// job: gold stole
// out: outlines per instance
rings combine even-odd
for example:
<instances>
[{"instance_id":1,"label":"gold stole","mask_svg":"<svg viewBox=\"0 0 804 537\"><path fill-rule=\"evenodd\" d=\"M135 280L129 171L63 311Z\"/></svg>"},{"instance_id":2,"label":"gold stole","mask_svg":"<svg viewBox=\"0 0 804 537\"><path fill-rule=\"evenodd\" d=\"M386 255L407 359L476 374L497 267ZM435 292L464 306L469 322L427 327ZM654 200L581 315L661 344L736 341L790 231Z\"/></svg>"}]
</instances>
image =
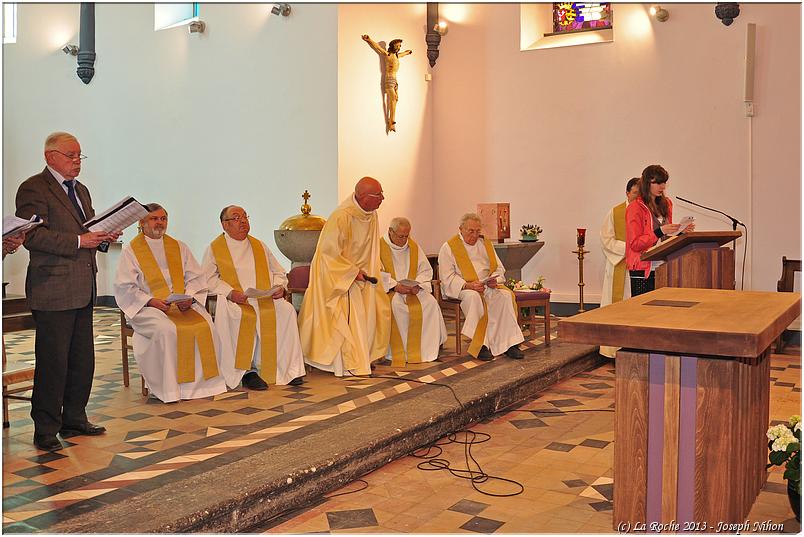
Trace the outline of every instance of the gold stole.
<instances>
[{"instance_id":1,"label":"gold stole","mask_svg":"<svg viewBox=\"0 0 804 537\"><path fill-rule=\"evenodd\" d=\"M614 268L612 288L612 304L623 300L626 271L626 260L624 257ZM627 202L622 203L613 209L613 217L616 240L626 242L626 210Z\"/></svg>"},{"instance_id":2,"label":"gold stole","mask_svg":"<svg viewBox=\"0 0 804 537\"><path fill-rule=\"evenodd\" d=\"M211 330L205 318L191 308L183 312L171 306L166 315L176 325L177 337L177 383L186 383L195 381L195 347L197 342L199 350L204 378L209 379L219 375ZM151 293L156 298L164 300L170 295L170 289L144 236L141 232L131 242L131 247L137 259ZM184 273L179 242L167 235L162 238L174 293L182 295L185 291Z\"/></svg>"},{"instance_id":3,"label":"gold stole","mask_svg":"<svg viewBox=\"0 0 804 537\"><path fill-rule=\"evenodd\" d=\"M409 323L407 337L407 354L409 363L421 363L422 309L421 302L415 294L409 294L406 301L409 311ZM392 309L391 314L391 335L390 342L393 367L405 367L405 352L400 333ZM385 240L380 239L380 257L384 271L390 273L392 278L396 281L396 277L391 249ZM409 249L409 268L407 279L416 280L417 273L419 249L417 244L410 237L408 241ZM389 299L393 298L395 291L390 291Z\"/></svg>"},{"instance_id":4,"label":"gold stole","mask_svg":"<svg viewBox=\"0 0 804 537\"><path fill-rule=\"evenodd\" d=\"M468 282L473 282L479 279L474 267L469 257L466 249L460 235L455 235L448 242L459 269L464 280ZM484 310L483 316L479 320L467 353L476 358L485 340L486 331L488 323L488 308L482 292L480 295ZM489 240L482 238L489 261L489 275L498 269L496 255L492 244ZM515 295L511 292L511 296L515 313L517 308ZM498 286L499 290L511 291L503 286Z\"/></svg>"},{"instance_id":5,"label":"gold stole","mask_svg":"<svg viewBox=\"0 0 804 537\"><path fill-rule=\"evenodd\" d=\"M261 363L260 372L268 384L276 384L277 358L276 314L273 296L258 298L260 321ZM250 370L256 331L256 312L250 304L238 304L242 311L235 356L235 368L243 370ZM221 279L236 290L242 293L243 289L236 272L228 245L223 233L211 243L211 249L216 261ZM256 285L258 289L266 290L272 288L269 266L266 253L260 241L248 235L248 239L251 246L255 265Z\"/></svg>"}]
</instances>

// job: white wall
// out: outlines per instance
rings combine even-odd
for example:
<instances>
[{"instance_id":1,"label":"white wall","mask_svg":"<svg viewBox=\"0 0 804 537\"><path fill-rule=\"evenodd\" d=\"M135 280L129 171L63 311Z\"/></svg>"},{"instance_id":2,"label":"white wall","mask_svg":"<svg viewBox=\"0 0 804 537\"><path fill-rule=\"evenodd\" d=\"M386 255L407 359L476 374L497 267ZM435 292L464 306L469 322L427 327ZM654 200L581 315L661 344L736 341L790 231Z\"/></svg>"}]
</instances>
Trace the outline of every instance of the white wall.
<instances>
[{"instance_id":1,"label":"white wall","mask_svg":"<svg viewBox=\"0 0 804 537\"><path fill-rule=\"evenodd\" d=\"M558 301L577 301L577 260L573 253L576 227L588 227L585 300L598 300L603 269L598 230L606 211L623 198L626 181L651 163L662 163L671 174L670 192L716 207L745 221L753 233L753 255L746 272L746 289L775 290L782 255L800 259L800 143L800 6L796 4L741 4L741 16L728 28L714 17L712 4L669 4L670 20L663 24L650 21L646 5L614 5L615 42L610 43L520 52L520 7L516 4L442 5L442 14L451 21L433 81L435 196L441 208L434 212L433 234L445 235L454 229L457 216L481 202L511 202L512 230L527 222L542 226L546 245L522 273L525 280L544 274ZM748 122L742 110L746 23L757 23L756 115L754 119L753 198L748 193ZM726 219L688 208L676 203L676 219L686 214L695 215L698 229L731 229ZM743 240L738 242L738 257L742 254Z\"/></svg>"},{"instance_id":2,"label":"white wall","mask_svg":"<svg viewBox=\"0 0 804 537\"><path fill-rule=\"evenodd\" d=\"M385 200L379 210L380 229L384 232L392 217L407 216L412 222L412 235L427 252L436 252L443 238L429 231L434 210L432 163L433 158L431 84L424 79L429 70L424 35L425 4L341 4L339 8L338 57L338 161L339 198L343 199L352 192L356 181L366 175L377 178L383 185ZM396 115L397 131L386 134L383 112L381 78L382 72L379 56L360 37L367 33L374 41L387 43L396 38L403 39L402 50L412 49L414 54L401 58L397 76L399 97Z\"/></svg>"},{"instance_id":3,"label":"white wall","mask_svg":"<svg viewBox=\"0 0 804 537\"><path fill-rule=\"evenodd\" d=\"M270 4L201 4L200 18L207 23L206 34L188 35L186 26L154 32L154 4L96 4L96 77L86 86L75 75L76 61L59 50L67 42L78 43L79 4L20 4L17 43L4 45L3 82L4 141L3 178L3 212L14 212L14 195L21 181L43 169L42 145L48 133L64 129L77 135L87 156L80 179L88 185L97 211L129 194L142 202L159 201L170 213L169 233L188 243L199 261L208 242L221 231L218 216L223 205L238 203L250 213L253 233L267 242L288 269L289 264L273 245L273 231L287 217L299 212L303 189L310 189L315 213L326 215L337 205L337 6L294 4L291 18L270 16ZM10 293L23 293L27 253L22 250L4 261L3 281L11 281ZM117 253L100 256L99 295L109 295ZM125 232L124 240L134 236L134 227Z\"/></svg>"},{"instance_id":4,"label":"white wall","mask_svg":"<svg viewBox=\"0 0 804 537\"><path fill-rule=\"evenodd\" d=\"M87 87L75 76L75 60L59 51L64 42L77 42L78 4L21 4L18 43L4 46L3 211L12 212L18 183L43 168L41 145L52 130L69 130L77 134L88 158L81 179L90 186L98 209L127 194L166 205L171 214L171 234L187 241L198 257L218 229L217 214L223 205L240 202L251 213L253 232L273 245L273 231L285 217L297 213L303 189L311 190L314 213L327 216L363 174L382 181L387 198L380 210L381 226L400 213L413 219L413 235L432 253L456 228L458 216L482 202L510 201L513 229L527 222L542 225L547 245L523 271L526 281L544 274L558 301L577 301L577 262L573 254L576 227L588 227L585 299L596 302L603 272L597 230L608 209L620 201L626 181L651 163L662 163L671 173L670 191L735 214L750 225L753 244L745 288L774 290L782 254L800 259L800 115L800 6L796 4L741 4L742 15L728 28L713 16L713 4L672 4L668 23L651 22L645 5L616 4L614 43L520 52L520 7L516 4L440 4L441 15L451 22L436 67L430 71L426 57L424 4L294 5L291 18L269 16L270 4L201 4L201 19L207 23L206 34L189 36L184 27L154 33L152 4L97 4L97 76ZM359 37L365 32L379 42L401 37L414 54L401 59L397 133L385 134L382 113L379 58ZM748 120L743 116L743 58L746 23L757 22L756 116L753 120L753 195L749 195ZM4 281L12 281L11 292L21 292L28 255L23 250L4 261ZM729 229L725 219L678 205L677 215L695 214L699 229ZM115 266L115 253L103 257L99 293L109 294L109 273Z\"/></svg>"}]
</instances>

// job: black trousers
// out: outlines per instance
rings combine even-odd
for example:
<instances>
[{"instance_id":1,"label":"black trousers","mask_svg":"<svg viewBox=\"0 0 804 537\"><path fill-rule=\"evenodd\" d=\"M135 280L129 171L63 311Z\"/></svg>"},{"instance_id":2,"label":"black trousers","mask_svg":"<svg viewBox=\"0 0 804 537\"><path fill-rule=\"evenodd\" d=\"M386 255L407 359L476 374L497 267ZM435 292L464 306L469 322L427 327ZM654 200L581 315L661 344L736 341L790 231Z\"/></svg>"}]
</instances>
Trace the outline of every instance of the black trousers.
<instances>
[{"instance_id":1,"label":"black trousers","mask_svg":"<svg viewBox=\"0 0 804 537\"><path fill-rule=\"evenodd\" d=\"M651 271L648 278L644 278L644 271L632 270L634 271L630 271L631 295L633 297L655 290L655 272Z\"/></svg>"},{"instance_id":2,"label":"black trousers","mask_svg":"<svg viewBox=\"0 0 804 537\"><path fill-rule=\"evenodd\" d=\"M87 421L86 408L92 385L95 365L93 327L93 305L91 301L87 306L79 309L60 311L31 310L36 325L34 386L32 396L31 416L34 422L36 434L54 435L64 426L83 424Z\"/></svg>"}]
</instances>

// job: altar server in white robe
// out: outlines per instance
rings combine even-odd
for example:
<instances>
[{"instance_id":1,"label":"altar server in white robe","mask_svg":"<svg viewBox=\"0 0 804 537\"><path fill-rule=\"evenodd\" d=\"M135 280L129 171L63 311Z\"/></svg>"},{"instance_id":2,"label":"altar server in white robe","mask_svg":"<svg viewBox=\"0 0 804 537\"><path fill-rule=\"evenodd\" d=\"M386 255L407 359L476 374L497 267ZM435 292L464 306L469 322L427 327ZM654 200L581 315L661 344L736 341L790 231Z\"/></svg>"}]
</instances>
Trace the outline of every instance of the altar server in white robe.
<instances>
[{"instance_id":1,"label":"altar server in white robe","mask_svg":"<svg viewBox=\"0 0 804 537\"><path fill-rule=\"evenodd\" d=\"M461 333L472 340L467 353L483 361L491 360L495 356L505 353L509 358L520 359L525 356L518 345L525 340L518 323L517 308L513 293L503 285L505 268L496 253L490 240L480 237L481 229L480 217L474 213L466 213L460 220L459 233L442 245L439 254L439 271L443 295L460 300L465 319Z\"/></svg>"},{"instance_id":2,"label":"altar server in white robe","mask_svg":"<svg viewBox=\"0 0 804 537\"><path fill-rule=\"evenodd\" d=\"M387 234L381 238L380 249L383 282L385 289L391 293L392 324L391 329L391 340L386 358L391 359L393 367L403 367L408 363L418 363L434 361L438 356L440 347L447 338L447 332L439 304L432 294L432 283L433 271L424 251L410 236L411 225L409 219L402 217L392 218ZM418 285L405 285L399 281L417 281Z\"/></svg>"},{"instance_id":3,"label":"altar server in white robe","mask_svg":"<svg viewBox=\"0 0 804 537\"><path fill-rule=\"evenodd\" d=\"M168 214L160 205L153 203L147 206L149 214L139 222L141 231L122 251L115 281L114 291L117 304L129 320L134 331L133 352L146 386L154 396L164 402L207 397L226 392L225 380L219 373L219 344L209 315L203 307L207 294L206 279L201 268L186 245L166 234ZM170 303L165 300L171 295L189 295L186 299Z\"/></svg>"},{"instance_id":4,"label":"altar server in white robe","mask_svg":"<svg viewBox=\"0 0 804 537\"><path fill-rule=\"evenodd\" d=\"M265 243L249 235L250 229L249 217L242 207L232 205L223 209L220 218L224 232L216 238L206 250L202 263L210 293L217 296L215 324L221 343L221 363L224 377L228 386L233 389L242 381L244 387L253 390L266 390L269 384L286 385L302 385L305 370L298 330L296 310L283 298L288 280L286 273ZM250 298L243 292L250 288L262 291L276 290L270 297Z\"/></svg>"},{"instance_id":5,"label":"altar server in white robe","mask_svg":"<svg viewBox=\"0 0 804 537\"><path fill-rule=\"evenodd\" d=\"M600 239L605 258L605 265L600 307L621 301L631 297L631 287L625 259L626 239L626 211L627 205L634 201L639 195L639 177L628 180L626 187L626 201L612 208L604 220L600 232ZM610 358L615 357L618 347L601 346L599 353Z\"/></svg>"}]
</instances>

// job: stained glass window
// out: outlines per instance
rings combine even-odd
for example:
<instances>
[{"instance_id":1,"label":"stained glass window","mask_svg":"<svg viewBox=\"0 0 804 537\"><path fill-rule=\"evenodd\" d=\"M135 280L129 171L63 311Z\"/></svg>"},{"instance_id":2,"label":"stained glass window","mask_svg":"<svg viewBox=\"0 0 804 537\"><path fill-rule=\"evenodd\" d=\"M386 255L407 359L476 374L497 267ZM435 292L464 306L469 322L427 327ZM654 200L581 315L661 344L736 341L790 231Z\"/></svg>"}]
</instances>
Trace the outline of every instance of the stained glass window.
<instances>
[{"instance_id":1,"label":"stained glass window","mask_svg":"<svg viewBox=\"0 0 804 537\"><path fill-rule=\"evenodd\" d=\"M566 3L553 3L553 34L593 30L608 29L612 27L611 8L610 3Z\"/></svg>"}]
</instances>

